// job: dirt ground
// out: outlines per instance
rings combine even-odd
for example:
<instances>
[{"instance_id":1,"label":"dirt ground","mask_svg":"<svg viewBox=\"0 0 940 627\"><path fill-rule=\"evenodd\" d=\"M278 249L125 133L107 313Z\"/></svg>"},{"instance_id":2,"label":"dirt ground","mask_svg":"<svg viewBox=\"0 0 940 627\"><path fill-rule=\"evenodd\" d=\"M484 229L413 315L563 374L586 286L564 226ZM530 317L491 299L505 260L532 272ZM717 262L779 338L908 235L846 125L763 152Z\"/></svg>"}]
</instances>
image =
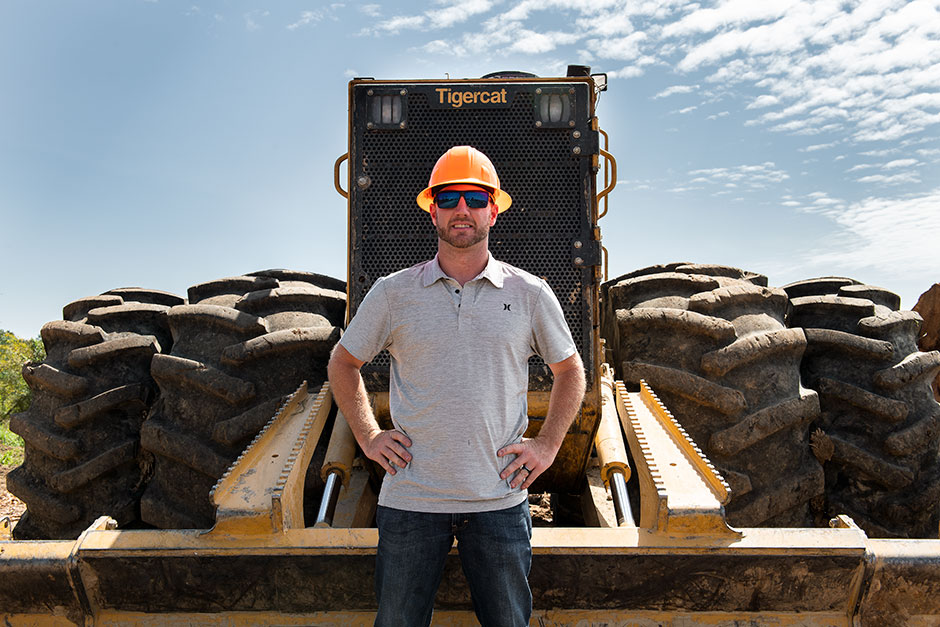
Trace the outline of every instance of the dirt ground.
<instances>
[{"instance_id":1,"label":"dirt ground","mask_svg":"<svg viewBox=\"0 0 940 627\"><path fill-rule=\"evenodd\" d=\"M6 486L6 476L14 467L0 466L0 518L7 517L11 518L11 526L16 524L16 523L22 515L26 508L25 504L7 491Z\"/></svg>"}]
</instances>

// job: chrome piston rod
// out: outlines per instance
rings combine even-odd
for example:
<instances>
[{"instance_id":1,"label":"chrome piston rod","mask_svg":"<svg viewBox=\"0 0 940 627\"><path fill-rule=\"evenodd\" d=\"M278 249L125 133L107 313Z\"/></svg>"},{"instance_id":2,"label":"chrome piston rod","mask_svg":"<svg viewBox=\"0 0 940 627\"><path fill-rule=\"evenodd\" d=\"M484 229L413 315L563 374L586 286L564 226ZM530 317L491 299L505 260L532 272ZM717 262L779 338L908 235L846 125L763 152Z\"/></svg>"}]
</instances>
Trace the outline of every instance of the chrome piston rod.
<instances>
[{"instance_id":1,"label":"chrome piston rod","mask_svg":"<svg viewBox=\"0 0 940 627\"><path fill-rule=\"evenodd\" d=\"M337 503L342 486L342 473L339 471L333 471L328 474L326 479L324 491L320 503L315 524L316 527L325 526L332 526Z\"/></svg>"},{"instance_id":2,"label":"chrome piston rod","mask_svg":"<svg viewBox=\"0 0 940 627\"><path fill-rule=\"evenodd\" d=\"M325 483L324 491L321 499L315 524L316 527L332 526L335 512L340 493L344 485L348 485L351 474L351 470L356 448L355 439L341 411L337 411L324 463L321 469L321 477Z\"/></svg>"},{"instance_id":3,"label":"chrome piston rod","mask_svg":"<svg viewBox=\"0 0 940 627\"><path fill-rule=\"evenodd\" d=\"M610 491L614 505L618 526L637 526L632 511L626 486L631 472L621 429L614 391L614 379L608 367L605 363L601 381L601 419L595 439L595 444L602 476Z\"/></svg>"},{"instance_id":4,"label":"chrome piston rod","mask_svg":"<svg viewBox=\"0 0 940 627\"><path fill-rule=\"evenodd\" d=\"M626 486L626 480L623 473L617 469L609 473L609 485L617 519L618 526L622 526L626 525L635 526L635 519L633 515Z\"/></svg>"}]
</instances>

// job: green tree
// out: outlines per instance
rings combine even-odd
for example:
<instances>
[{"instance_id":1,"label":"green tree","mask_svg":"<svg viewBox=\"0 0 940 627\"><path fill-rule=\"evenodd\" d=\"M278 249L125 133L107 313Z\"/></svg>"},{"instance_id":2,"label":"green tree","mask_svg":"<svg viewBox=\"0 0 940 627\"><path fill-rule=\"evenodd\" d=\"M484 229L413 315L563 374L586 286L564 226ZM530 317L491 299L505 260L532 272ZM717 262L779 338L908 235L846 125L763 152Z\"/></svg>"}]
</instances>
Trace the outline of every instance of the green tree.
<instances>
[{"instance_id":1,"label":"green tree","mask_svg":"<svg viewBox=\"0 0 940 627\"><path fill-rule=\"evenodd\" d=\"M11 414L27 410L31 399L31 393L22 377L21 371L24 364L31 362L41 362L45 357L45 352L40 338L26 339L21 339L9 331L0 330L0 422L5 422Z\"/></svg>"}]
</instances>

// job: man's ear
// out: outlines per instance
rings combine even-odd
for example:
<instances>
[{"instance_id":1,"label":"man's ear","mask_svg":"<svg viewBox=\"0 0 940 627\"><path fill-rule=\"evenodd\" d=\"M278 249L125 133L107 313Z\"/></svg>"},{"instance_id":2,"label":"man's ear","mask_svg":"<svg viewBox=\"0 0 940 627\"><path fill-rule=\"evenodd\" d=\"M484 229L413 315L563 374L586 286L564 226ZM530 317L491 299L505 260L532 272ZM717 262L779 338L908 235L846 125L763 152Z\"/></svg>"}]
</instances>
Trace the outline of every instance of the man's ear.
<instances>
[{"instance_id":1,"label":"man's ear","mask_svg":"<svg viewBox=\"0 0 940 627\"><path fill-rule=\"evenodd\" d=\"M489 226L491 227L495 224L498 214L498 208L494 203L490 203L490 210L491 214L490 215Z\"/></svg>"},{"instance_id":2,"label":"man's ear","mask_svg":"<svg viewBox=\"0 0 940 627\"><path fill-rule=\"evenodd\" d=\"M437 210L436 205L432 203L429 208L429 212L431 217L432 223L435 226L437 226L436 215Z\"/></svg>"}]
</instances>

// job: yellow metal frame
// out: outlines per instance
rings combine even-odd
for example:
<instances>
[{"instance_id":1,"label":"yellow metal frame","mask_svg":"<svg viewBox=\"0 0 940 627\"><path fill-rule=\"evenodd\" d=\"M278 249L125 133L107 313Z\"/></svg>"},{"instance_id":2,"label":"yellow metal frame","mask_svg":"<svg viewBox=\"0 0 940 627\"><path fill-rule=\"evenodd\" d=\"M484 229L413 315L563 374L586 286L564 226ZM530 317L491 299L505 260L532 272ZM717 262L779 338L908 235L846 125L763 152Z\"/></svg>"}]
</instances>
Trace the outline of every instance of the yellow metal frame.
<instances>
[{"instance_id":1,"label":"yellow metal frame","mask_svg":"<svg viewBox=\"0 0 940 627\"><path fill-rule=\"evenodd\" d=\"M216 524L208 533L234 535L276 533L293 528L304 528L303 501L303 486L307 468L331 408L332 396L328 383L323 384L317 396L308 393L306 380L280 409L272 420L267 424L219 481L209 495L216 508Z\"/></svg>"},{"instance_id":2,"label":"yellow metal frame","mask_svg":"<svg viewBox=\"0 0 940 627\"><path fill-rule=\"evenodd\" d=\"M685 564L700 565L703 559L723 559L728 565L728 580L769 558L795 565L793 585L811 586L827 573L815 574L816 565L841 560L846 566L845 585L835 605L815 609L810 599L793 599L787 610L768 606L749 610L746 597L739 609L701 612L680 607L644 608L649 599L681 592L683 579L676 579L677 590L667 591L647 589L640 599L631 597L628 591L650 573L637 572L632 581L624 583L618 607L550 609L540 603L540 597L553 595L553 590L534 587L537 624L563 624L567 621L607 619L606 624L644 624L644 619L667 625L730 625L742 620L748 624L852 625L867 617L861 624L888 624L874 619L903 608L907 613L905 625L937 624L939 543L935 541L869 540L859 529L851 526L831 529L740 529L735 537L716 535L678 535L637 528L585 529L533 529L533 578L554 577L550 565L569 558L586 565L593 560L670 564L680 572ZM69 579L76 596L86 599L84 610L77 600L72 608L62 606L45 613L9 614L9 608L0 609L0 620L13 625L39 625L194 624L356 624L374 619L369 610L295 611L283 607L259 605L256 611L232 611L215 604L210 593L219 584L194 571L188 586L206 596L204 611L169 611L152 613L123 609L101 584L107 568L117 568L128 559L169 565L153 573L154 578L170 576L173 561L199 559L203 564L236 556L241 560L302 560L317 557L373 557L377 541L375 529L289 529L277 534L222 535L190 530L160 531L120 531L103 529L101 523L74 542L0 542L3 561L53 561ZM587 604L593 591L617 591L619 582L595 580L586 570L582 575ZM435 624L474 624L471 610L437 613ZM763 585L769 595L777 584L768 572L766 582L757 572L752 595ZM311 573L309 580L294 582L304 586L331 586ZM691 585L696 579L696 573L690 571L684 581ZM371 581L363 582L362 591L368 593ZM790 597L800 594L798 587L788 593Z\"/></svg>"},{"instance_id":3,"label":"yellow metal frame","mask_svg":"<svg viewBox=\"0 0 940 627\"><path fill-rule=\"evenodd\" d=\"M647 386L639 392L627 392L622 382L612 382L604 369L619 417L629 442L641 488L640 527L534 528L531 583L535 599L534 621L549 626L591 621L609 624L709 625L758 624L789 625L887 624L902 607L906 625L940 624L940 540L871 540L845 516L834 520L831 529L732 529L723 520L728 487ZM293 508L302 489L302 472L332 405L328 385L311 395L302 385L217 485L218 520L213 530L116 530L113 520L103 516L75 541L0 542L0 622L13 625L179 625L368 624L374 616L368 607L377 535L375 528L305 528ZM317 609L315 590L323 588L351 600L354 607ZM435 624L474 624L469 606L436 614ZM459 582L444 579L449 595L460 594ZM355 469L346 491L349 495L364 471ZM30 604L29 595L39 593L43 605ZM615 439L614 431L604 431L603 439ZM371 498L361 490L353 499ZM460 568L451 554L452 572Z\"/></svg>"}]
</instances>

